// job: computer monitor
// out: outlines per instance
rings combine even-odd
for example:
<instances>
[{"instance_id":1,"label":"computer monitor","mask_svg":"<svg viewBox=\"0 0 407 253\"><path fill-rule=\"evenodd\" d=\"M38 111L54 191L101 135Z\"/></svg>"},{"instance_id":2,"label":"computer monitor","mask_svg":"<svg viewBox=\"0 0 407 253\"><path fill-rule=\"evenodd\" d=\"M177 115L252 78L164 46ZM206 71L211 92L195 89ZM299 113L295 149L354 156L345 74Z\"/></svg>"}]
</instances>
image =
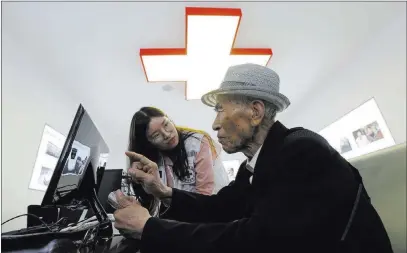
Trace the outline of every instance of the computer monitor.
<instances>
[{"instance_id":1,"label":"computer monitor","mask_svg":"<svg viewBox=\"0 0 407 253\"><path fill-rule=\"evenodd\" d=\"M105 170L104 174L102 178L98 193L98 197L102 205L108 213L113 213L115 210L110 205L107 201L108 200L108 196L111 192L122 189L121 188L122 178L122 174L123 170L121 169L113 169L109 170Z\"/></svg>"},{"instance_id":2,"label":"computer monitor","mask_svg":"<svg viewBox=\"0 0 407 253\"><path fill-rule=\"evenodd\" d=\"M105 167L109 152L109 148L87 112L80 104L65 142L49 184L43 199L41 206L67 207L73 210L78 210L88 208L96 209L96 213L98 217L104 220L107 216L96 195L96 177L96 173L99 167ZM99 216L101 212L103 217Z\"/></svg>"},{"instance_id":3,"label":"computer monitor","mask_svg":"<svg viewBox=\"0 0 407 253\"><path fill-rule=\"evenodd\" d=\"M111 192L121 189L122 183L122 177L123 169L108 169L110 170L105 170L100 181L100 183L98 189L98 198L101 204L107 213L114 213L115 209L108 203L108 197ZM94 215L94 214L93 210L88 210L87 215L86 213L86 218L88 218Z\"/></svg>"}]
</instances>

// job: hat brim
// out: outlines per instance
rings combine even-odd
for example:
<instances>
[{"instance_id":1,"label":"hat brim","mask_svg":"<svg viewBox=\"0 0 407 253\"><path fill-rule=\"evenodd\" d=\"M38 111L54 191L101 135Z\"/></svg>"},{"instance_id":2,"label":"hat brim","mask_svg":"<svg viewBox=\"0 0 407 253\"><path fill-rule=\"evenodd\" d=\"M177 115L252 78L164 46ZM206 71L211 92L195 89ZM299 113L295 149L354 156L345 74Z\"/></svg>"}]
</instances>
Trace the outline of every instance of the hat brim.
<instances>
[{"instance_id":1,"label":"hat brim","mask_svg":"<svg viewBox=\"0 0 407 253\"><path fill-rule=\"evenodd\" d=\"M201 101L206 105L212 107L216 106L217 100L217 96L226 94L235 95L242 95L263 100L268 102L276 106L277 111L280 112L286 109L290 104L289 99L281 93L267 92L259 90L247 89L218 89L213 91L212 91L205 94L201 97Z\"/></svg>"}]
</instances>

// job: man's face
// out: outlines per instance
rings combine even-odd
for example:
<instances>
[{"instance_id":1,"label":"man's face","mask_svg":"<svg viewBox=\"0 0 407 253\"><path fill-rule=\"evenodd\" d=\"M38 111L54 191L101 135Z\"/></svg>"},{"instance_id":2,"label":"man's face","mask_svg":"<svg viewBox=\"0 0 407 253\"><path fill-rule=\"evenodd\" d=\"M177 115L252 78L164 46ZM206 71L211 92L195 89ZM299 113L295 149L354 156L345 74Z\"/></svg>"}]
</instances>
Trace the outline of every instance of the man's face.
<instances>
[{"instance_id":1,"label":"man's face","mask_svg":"<svg viewBox=\"0 0 407 253\"><path fill-rule=\"evenodd\" d=\"M219 141L226 153L235 153L244 150L252 142L255 128L258 124L253 121L253 110L252 106L233 102L233 101L225 99L219 99L215 109L217 115L212 126L213 129L218 132L217 136Z\"/></svg>"}]
</instances>

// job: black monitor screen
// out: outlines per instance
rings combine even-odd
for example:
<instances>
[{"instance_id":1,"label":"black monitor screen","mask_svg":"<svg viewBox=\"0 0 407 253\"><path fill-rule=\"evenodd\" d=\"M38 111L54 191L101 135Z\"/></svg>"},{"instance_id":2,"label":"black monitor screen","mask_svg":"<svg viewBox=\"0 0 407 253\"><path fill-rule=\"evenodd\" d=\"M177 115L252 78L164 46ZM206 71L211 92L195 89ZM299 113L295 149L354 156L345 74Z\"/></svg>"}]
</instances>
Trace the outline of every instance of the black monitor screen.
<instances>
[{"instance_id":1,"label":"black monitor screen","mask_svg":"<svg viewBox=\"0 0 407 253\"><path fill-rule=\"evenodd\" d=\"M109 150L104 140L90 117L84 108L80 105L66 140L49 185L43 200L42 205L66 205L72 202L72 192L79 189L85 174L86 170L92 170L96 185L96 172L98 168L106 166Z\"/></svg>"},{"instance_id":2,"label":"black monitor screen","mask_svg":"<svg viewBox=\"0 0 407 253\"><path fill-rule=\"evenodd\" d=\"M123 170L121 169L114 169L112 170L105 170L102 178L100 184L98 192L98 198L101 204L107 213L114 213L115 209L113 209L107 200L108 200L108 195L112 192L121 189L122 175ZM86 217L90 217L94 215L93 211L89 209Z\"/></svg>"}]
</instances>

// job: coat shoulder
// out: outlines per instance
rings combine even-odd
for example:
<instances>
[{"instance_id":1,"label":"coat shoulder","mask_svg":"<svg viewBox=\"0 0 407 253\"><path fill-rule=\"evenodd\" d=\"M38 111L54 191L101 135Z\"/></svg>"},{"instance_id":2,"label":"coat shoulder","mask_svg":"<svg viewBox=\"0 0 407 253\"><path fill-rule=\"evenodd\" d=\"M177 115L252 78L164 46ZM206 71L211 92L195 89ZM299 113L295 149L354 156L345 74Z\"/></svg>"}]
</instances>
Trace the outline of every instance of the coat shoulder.
<instances>
[{"instance_id":1,"label":"coat shoulder","mask_svg":"<svg viewBox=\"0 0 407 253\"><path fill-rule=\"evenodd\" d=\"M295 131L293 131L286 136L284 140L283 146L284 148L299 147L304 147L322 149L332 150L332 148L328 142L320 135L314 132L307 129L299 129Z\"/></svg>"}]
</instances>

